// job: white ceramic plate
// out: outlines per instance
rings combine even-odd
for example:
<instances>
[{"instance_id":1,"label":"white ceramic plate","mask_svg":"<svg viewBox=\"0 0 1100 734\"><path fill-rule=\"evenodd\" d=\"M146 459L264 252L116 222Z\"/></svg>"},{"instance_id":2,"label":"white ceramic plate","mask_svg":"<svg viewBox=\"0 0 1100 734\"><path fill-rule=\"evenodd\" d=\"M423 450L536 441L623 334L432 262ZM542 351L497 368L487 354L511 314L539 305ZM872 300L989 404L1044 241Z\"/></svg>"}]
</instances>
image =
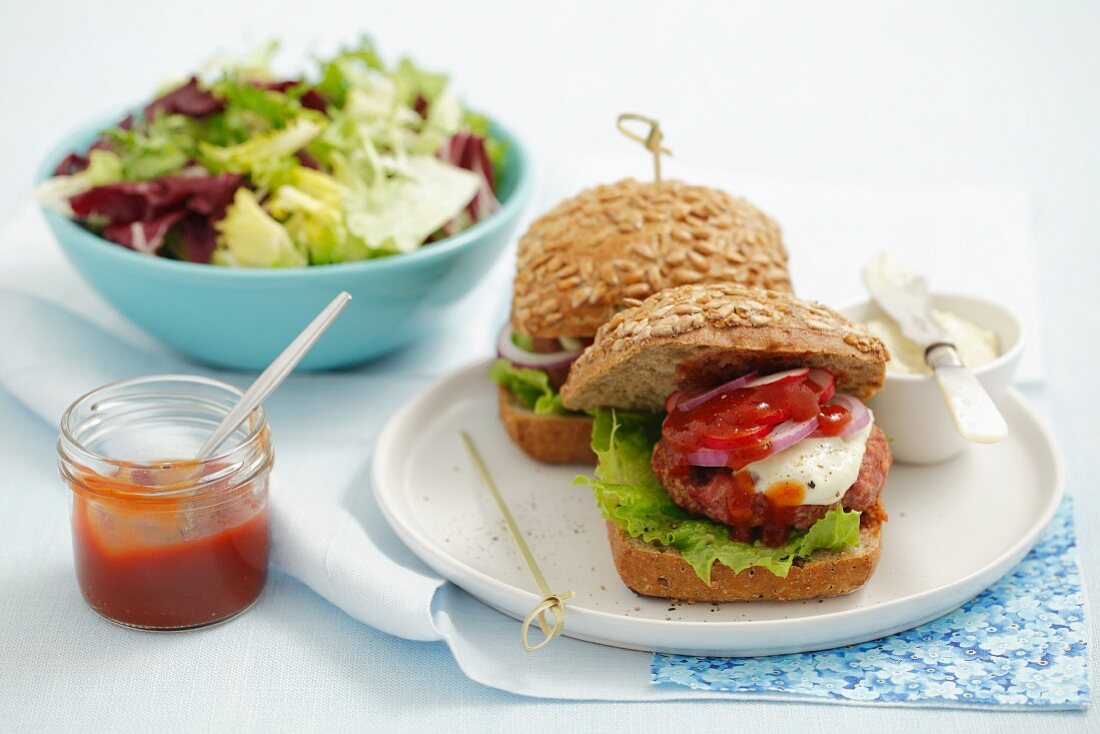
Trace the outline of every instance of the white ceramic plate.
<instances>
[{"instance_id":1,"label":"white ceramic plate","mask_svg":"<svg viewBox=\"0 0 1100 734\"><path fill-rule=\"evenodd\" d=\"M503 613L522 620L538 601L533 581L458 436L461 429L471 432L554 591L574 590L577 596L567 604L566 636L631 649L705 655L750 656L810 651L867 641L919 625L962 605L1009 571L1030 549L1054 513L1063 494L1063 470L1054 439L1021 395L1011 389L999 405L1011 428L1008 440L993 446L975 446L949 463L932 466L893 466L883 498L891 519L884 529L881 563L866 587L846 597L786 603L677 604L636 595L621 583L611 559L603 522L589 490L571 483L587 466L546 466L530 460L512 444L497 418L497 387L487 380L488 360L456 372L417 396L393 417L380 436L373 464L374 493L391 526L412 551L443 576Z\"/></svg>"}]
</instances>

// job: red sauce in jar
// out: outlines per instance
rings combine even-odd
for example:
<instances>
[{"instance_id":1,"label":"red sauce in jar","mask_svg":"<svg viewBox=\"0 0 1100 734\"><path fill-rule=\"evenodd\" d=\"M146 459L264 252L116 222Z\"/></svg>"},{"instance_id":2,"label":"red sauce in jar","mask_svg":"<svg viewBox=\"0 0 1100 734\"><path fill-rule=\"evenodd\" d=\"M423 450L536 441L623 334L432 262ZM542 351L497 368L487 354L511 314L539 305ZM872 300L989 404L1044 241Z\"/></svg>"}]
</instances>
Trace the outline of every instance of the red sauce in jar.
<instances>
[{"instance_id":1,"label":"red sauce in jar","mask_svg":"<svg viewBox=\"0 0 1100 734\"><path fill-rule=\"evenodd\" d=\"M142 487L124 480L96 476L83 478L81 484L96 488L95 497L75 488L72 523L75 564L80 588L88 604L103 616L130 626L165 629L201 626L228 618L250 606L259 596L267 579L269 523L266 501L253 502L247 495L215 507L198 507L188 498L144 500L129 495Z\"/></svg>"}]
</instances>

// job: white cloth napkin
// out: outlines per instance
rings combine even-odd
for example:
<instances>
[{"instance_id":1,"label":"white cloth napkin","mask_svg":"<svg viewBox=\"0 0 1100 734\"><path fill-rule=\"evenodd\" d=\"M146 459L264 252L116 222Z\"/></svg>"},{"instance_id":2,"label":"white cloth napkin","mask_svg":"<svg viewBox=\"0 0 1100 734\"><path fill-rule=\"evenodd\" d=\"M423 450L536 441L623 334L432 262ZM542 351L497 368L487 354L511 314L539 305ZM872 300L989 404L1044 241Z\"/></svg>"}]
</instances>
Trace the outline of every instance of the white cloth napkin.
<instances>
[{"instance_id":1,"label":"white cloth napkin","mask_svg":"<svg viewBox=\"0 0 1100 734\"><path fill-rule=\"evenodd\" d=\"M429 571L398 564L369 539L362 527L344 508L280 491L276 480L270 504L273 562L358 620L386 632L413 640L440 640L431 617L431 599L443 581ZM0 291L0 313L5 314L0 331L0 343L7 345L0 353L0 386L23 403L47 425L56 426L69 402L89 390L112 381L144 374L213 373L169 357L149 354L90 324L63 309L30 296ZM338 456L329 456L326 463L339 462Z\"/></svg>"}]
</instances>

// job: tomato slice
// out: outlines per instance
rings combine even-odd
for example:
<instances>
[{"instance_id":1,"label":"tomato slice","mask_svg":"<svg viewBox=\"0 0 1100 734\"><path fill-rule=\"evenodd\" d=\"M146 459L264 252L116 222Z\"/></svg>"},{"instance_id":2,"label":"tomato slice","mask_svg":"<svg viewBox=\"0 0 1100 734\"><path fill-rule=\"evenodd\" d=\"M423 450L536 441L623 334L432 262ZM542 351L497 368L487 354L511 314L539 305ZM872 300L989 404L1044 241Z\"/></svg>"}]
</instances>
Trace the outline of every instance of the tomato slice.
<instances>
[{"instance_id":1,"label":"tomato slice","mask_svg":"<svg viewBox=\"0 0 1100 734\"><path fill-rule=\"evenodd\" d=\"M761 425L774 426L790 417L790 408L779 405L775 400L758 399L731 406L725 411L717 415L718 423L725 423L738 426L756 426Z\"/></svg>"},{"instance_id":2,"label":"tomato slice","mask_svg":"<svg viewBox=\"0 0 1100 734\"><path fill-rule=\"evenodd\" d=\"M701 440L703 446L712 449L726 450L743 447L757 443L771 432L773 426L768 424L744 427L730 426L719 426L709 427Z\"/></svg>"},{"instance_id":3,"label":"tomato slice","mask_svg":"<svg viewBox=\"0 0 1100 734\"><path fill-rule=\"evenodd\" d=\"M841 432L851 418L843 408L835 409L825 404L835 394L835 380L826 370L803 368L767 375L740 387L729 389L685 410L682 405L702 393L690 389L669 395L665 405L666 414L662 427L662 436L671 445L684 452L692 452L703 448L722 452L729 457L729 467L736 468L769 455L774 447L769 438L776 426L788 420L800 423L821 415L822 431L817 435L834 435Z\"/></svg>"}]
</instances>

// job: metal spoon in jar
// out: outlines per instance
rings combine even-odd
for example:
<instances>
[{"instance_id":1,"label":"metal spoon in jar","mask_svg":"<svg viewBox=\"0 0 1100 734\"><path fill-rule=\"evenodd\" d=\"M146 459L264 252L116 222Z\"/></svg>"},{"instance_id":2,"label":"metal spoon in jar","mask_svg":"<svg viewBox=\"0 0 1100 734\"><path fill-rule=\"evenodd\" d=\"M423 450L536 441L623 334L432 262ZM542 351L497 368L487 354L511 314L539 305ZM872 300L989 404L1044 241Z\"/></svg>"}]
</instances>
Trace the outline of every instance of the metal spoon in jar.
<instances>
[{"instance_id":1,"label":"metal spoon in jar","mask_svg":"<svg viewBox=\"0 0 1100 734\"><path fill-rule=\"evenodd\" d=\"M351 295L345 291L340 293L289 345L257 378L220 423L196 454L197 459L207 459L283 381L293 370L331 325L351 299Z\"/></svg>"}]
</instances>

